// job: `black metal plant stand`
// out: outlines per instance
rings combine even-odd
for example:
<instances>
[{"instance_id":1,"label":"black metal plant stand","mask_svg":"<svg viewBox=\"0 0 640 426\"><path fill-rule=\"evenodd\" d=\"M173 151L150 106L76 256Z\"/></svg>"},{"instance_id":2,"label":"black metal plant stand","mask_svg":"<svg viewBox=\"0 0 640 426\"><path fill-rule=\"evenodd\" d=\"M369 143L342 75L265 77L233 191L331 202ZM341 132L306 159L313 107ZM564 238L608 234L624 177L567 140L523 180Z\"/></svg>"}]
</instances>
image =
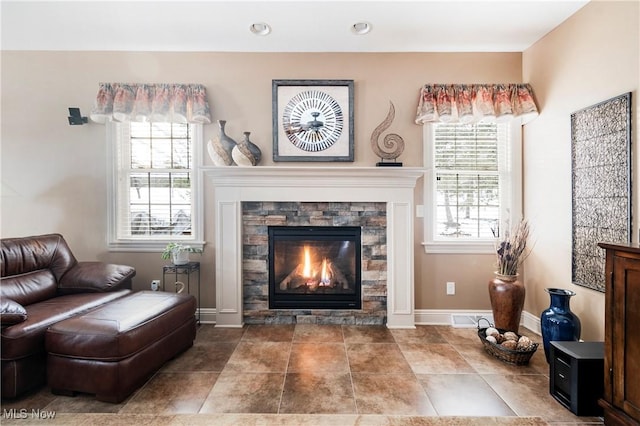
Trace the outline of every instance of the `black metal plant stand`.
<instances>
[{"instance_id":1,"label":"black metal plant stand","mask_svg":"<svg viewBox=\"0 0 640 426\"><path fill-rule=\"evenodd\" d=\"M197 322L199 325L201 321L200 296L200 262L191 261L189 263L181 265L176 265L172 264L163 266L163 271L162 290L165 291L165 278L167 274L173 274L177 283L178 279L178 276L182 275L186 276L186 281L187 291L190 295L190 282L192 273L197 273Z\"/></svg>"}]
</instances>

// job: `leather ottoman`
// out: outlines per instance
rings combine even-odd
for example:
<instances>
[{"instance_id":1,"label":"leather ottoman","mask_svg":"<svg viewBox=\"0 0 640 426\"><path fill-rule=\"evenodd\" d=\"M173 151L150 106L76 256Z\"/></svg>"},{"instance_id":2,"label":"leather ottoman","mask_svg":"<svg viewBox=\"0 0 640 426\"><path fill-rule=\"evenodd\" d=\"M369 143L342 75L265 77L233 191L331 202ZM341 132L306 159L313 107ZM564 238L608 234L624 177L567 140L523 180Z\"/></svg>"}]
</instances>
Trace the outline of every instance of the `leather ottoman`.
<instances>
[{"instance_id":1,"label":"leather ottoman","mask_svg":"<svg viewBox=\"0 0 640 426\"><path fill-rule=\"evenodd\" d=\"M47 368L48 384L54 394L73 395L77 392L95 394L97 400L115 403L121 402L140 386L167 361L192 346L196 332L195 310L197 302L192 295L163 292L141 291L127 296L80 316L59 322L48 329L46 334Z\"/></svg>"}]
</instances>

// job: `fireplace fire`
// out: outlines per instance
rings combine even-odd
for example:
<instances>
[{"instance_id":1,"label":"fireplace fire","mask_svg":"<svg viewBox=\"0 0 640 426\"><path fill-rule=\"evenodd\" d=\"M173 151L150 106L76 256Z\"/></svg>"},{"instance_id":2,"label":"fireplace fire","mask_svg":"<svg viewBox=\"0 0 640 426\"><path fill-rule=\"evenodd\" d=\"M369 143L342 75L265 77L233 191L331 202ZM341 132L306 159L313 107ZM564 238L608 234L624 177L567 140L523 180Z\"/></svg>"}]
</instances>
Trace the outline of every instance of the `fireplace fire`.
<instances>
[{"instance_id":1,"label":"fireplace fire","mask_svg":"<svg viewBox=\"0 0 640 426\"><path fill-rule=\"evenodd\" d=\"M269 244L269 309L361 309L361 227L351 227L296 226L291 227L272 226L268 228Z\"/></svg>"},{"instance_id":2,"label":"fireplace fire","mask_svg":"<svg viewBox=\"0 0 640 426\"><path fill-rule=\"evenodd\" d=\"M349 290L349 283L344 274L334 262L323 257L321 262L315 260L319 254L319 250L313 249L309 245L305 245L302 251L301 262L277 285L281 291L294 290L300 288L304 291L313 292L325 290L325 288L334 289L339 285L343 289Z\"/></svg>"}]
</instances>

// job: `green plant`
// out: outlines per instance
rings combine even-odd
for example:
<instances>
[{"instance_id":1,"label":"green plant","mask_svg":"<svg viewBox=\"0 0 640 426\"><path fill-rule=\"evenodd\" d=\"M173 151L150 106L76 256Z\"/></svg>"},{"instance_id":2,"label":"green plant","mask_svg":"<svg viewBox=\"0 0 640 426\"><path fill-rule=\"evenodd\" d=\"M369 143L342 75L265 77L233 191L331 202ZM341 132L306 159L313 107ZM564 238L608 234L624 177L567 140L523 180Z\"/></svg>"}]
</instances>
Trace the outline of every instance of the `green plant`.
<instances>
[{"instance_id":1,"label":"green plant","mask_svg":"<svg viewBox=\"0 0 640 426\"><path fill-rule=\"evenodd\" d=\"M167 244L167 245L162 253L162 259L167 260L171 258L174 253L186 252L197 253L202 253L202 249L190 247L190 246L179 243L172 242Z\"/></svg>"},{"instance_id":2,"label":"green plant","mask_svg":"<svg viewBox=\"0 0 640 426\"><path fill-rule=\"evenodd\" d=\"M497 240L495 246L497 258L497 273L503 275L517 275L519 267L526 258L529 253L526 249L530 230L528 222L523 218L518 224L511 229L507 229L505 235Z\"/></svg>"}]
</instances>

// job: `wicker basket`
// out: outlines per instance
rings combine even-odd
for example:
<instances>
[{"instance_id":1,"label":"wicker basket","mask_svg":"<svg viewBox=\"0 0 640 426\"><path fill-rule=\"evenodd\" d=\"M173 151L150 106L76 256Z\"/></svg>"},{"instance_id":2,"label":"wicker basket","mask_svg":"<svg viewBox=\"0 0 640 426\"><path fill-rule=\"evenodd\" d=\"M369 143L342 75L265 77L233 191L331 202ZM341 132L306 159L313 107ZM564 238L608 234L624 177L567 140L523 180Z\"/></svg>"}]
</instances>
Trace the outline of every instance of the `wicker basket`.
<instances>
[{"instance_id":1,"label":"wicker basket","mask_svg":"<svg viewBox=\"0 0 640 426\"><path fill-rule=\"evenodd\" d=\"M538 347L539 343L533 343L527 350L514 350L506 348L498 344L490 342L486 338L486 331L488 327L482 328L478 325L478 336L486 351L493 356L505 362L517 365L526 365L528 363ZM501 334L508 330L498 329ZM521 337L519 334L517 338Z\"/></svg>"}]
</instances>

